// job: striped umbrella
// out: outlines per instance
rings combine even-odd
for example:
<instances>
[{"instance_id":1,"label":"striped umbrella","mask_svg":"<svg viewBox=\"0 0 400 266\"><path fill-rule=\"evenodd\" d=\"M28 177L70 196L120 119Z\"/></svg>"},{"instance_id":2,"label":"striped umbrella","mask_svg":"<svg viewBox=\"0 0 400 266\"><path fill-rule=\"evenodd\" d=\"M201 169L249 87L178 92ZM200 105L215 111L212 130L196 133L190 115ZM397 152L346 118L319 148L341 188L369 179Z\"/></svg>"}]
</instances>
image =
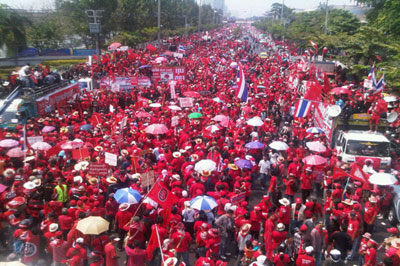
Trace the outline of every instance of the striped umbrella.
<instances>
[{"instance_id":1,"label":"striped umbrella","mask_svg":"<svg viewBox=\"0 0 400 266\"><path fill-rule=\"evenodd\" d=\"M121 188L123 189L118 189L114 195L115 200L119 203L138 204L142 196L141 195L138 191L130 188Z\"/></svg>"},{"instance_id":2,"label":"striped umbrella","mask_svg":"<svg viewBox=\"0 0 400 266\"><path fill-rule=\"evenodd\" d=\"M198 196L190 201L190 204L191 208L199 210L210 210L214 209L218 205L215 199L209 196L205 195L201 196Z\"/></svg>"}]
</instances>

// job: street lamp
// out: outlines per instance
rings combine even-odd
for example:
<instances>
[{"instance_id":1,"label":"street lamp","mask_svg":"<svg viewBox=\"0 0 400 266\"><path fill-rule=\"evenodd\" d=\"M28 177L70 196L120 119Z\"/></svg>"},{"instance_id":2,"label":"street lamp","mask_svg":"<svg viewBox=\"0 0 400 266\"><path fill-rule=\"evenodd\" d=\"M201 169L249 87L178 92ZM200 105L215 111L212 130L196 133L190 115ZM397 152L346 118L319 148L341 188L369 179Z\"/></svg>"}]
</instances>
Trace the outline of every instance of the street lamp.
<instances>
[{"instance_id":1,"label":"street lamp","mask_svg":"<svg viewBox=\"0 0 400 266\"><path fill-rule=\"evenodd\" d=\"M95 37L96 53L98 59L100 57L99 38L99 34L101 30L101 23L100 19L103 17L102 14L104 10L86 10L86 13L89 19L89 32L95 34Z\"/></svg>"},{"instance_id":2,"label":"street lamp","mask_svg":"<svg viewBox=\"0 0 400 266\"><path fill-rule=\"evenodd\" d=\"M324 34L327 34L328 22L329 11L328 8L328 0L326 0L326 6L325 21L324 30Z\"/></svg>"}]
</instances>

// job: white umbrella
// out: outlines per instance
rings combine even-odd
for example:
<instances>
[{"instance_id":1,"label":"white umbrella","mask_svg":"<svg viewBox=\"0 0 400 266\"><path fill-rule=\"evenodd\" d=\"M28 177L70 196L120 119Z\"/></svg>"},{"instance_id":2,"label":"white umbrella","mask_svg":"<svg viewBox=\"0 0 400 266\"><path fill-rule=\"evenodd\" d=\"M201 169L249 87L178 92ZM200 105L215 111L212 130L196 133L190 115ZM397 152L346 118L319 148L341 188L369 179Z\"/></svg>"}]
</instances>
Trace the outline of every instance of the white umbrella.
<instances>
[{"instance_id":1,"label":"white umbrella","mask_svg":"<svg viewBox=\"0 0 400 266\"><path fill-rule=\"evenodd\" d=\"M205 159L200 161L195 164L195 168L193 169L199 173L204 172L202 171L207 171L211 172L215 170L216 170L216 163L214 161L207 159Z\"/></svg>"},{"instance_id":2,"label":"white umbrella","mask_svg":"<svg viewBox=\"0 0 400 266\"><path fill-rule=\"evenodd\" d=\"M218 205L214 198L213 198L209 196L205 195L203 196L198 196L190 201L190 207L197 210L211 210L218 206Z\"/></svg>"},{"instance_id":3,"label":"white umbrella","mask_svg":"<svg viewBox=\"0 0 400 266\"><path fill-rule=\"evenodd\" d=\"M31 147L32 149L37 150L45 151L51 149L52 147L51 145L45 142L37 142L31 145Z\"/></svg>"},{"instance_id":4,"label":"white umbrella","mask_svg":"<svg viewBox=\"0 0 400 266\"><path fill-rule=\"evenodd\" d=\"M289 147L285 142L281 141L275 141L270 144L269 143L269 147L275 150L282 151L286 151Z\"/></svg>"},{"instance_id":5,"label":"white umbrella","mask_svg":"<svg viewBox=\"0 0 400 266\"><path fill-rule=\"evenodd\" d=\"M312 141L314 142L307 142L306 145L311 151L317 152L321 152L321 153L326 151L327 150L325 146L321 143L317 141Z\"/></svg>"},{"instance_id":6,"label":"white umbrella","mask_svg":"<svg viewBox=\"0 0 400 266\"><path fill-rule=\"evenodd\" d=\"M369 177L369 182L372 184L385 186L383 185L392 185L399 181L397 179L394 175L387 173L375 173Z\"/></svg>"},{"instance_id":7,"label":"white umbrella","mask_svg":"<svg viewBox=\"0 0 400 266\"><path fill-rule=\"evenodd\" d=\"M168 105L168 108L175 111L178 111L183 110L178 106L174 105L170 105L169 107Z\"/></svg>"},{"instance_id":8,"label":"white umbrella","mask_svg":"<svg viewBox=\"0 0 400 266\"><path fill-rule=\"evenodd\" d=\"M148 105L153 108L158 108L162 106L160 103L152 103Z\"/></svg>"},{"instance_id":9,"label":"white umbrella","mask_svg":"<svg viewBox=\"0 0 400 266\"><path fill-rule=\"evenodd\" d=\"M257 116L255 117L254 117L248 120L246 123L252 126L262 126L263 124L263 122L261 118Z\"/></svg>"}]
</instances>

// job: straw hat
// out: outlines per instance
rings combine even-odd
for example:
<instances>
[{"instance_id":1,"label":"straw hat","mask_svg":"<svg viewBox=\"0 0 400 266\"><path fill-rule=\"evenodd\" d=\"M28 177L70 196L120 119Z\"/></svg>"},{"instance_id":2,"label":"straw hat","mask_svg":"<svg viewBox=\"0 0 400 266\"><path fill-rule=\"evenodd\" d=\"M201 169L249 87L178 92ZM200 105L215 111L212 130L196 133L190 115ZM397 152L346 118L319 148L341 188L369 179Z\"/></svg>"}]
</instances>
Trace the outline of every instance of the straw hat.
<instances>
[{"instance_id":1,"label":"straw hat","mask_svg":"<svg viewBox=\"0 0 400 266\"><path fill-rule=\"evenodd\" d=\"M67 133L68 132L68 128L66 127L61 127L60 129L60 133Z\"/></svg>"},{"instance_id":2,"label":"straw hat","mask_svg":"<svg viewBox=\"0 0 400 266\"><path fill-rule=\"evenodd\" d=\"M181 155L181 153L177 151L178 152L175 152L171 155L175 158L179 158Z\"/></svg>"},{"instance_id":3,"label":"straw hat","mask_svg":"<svg viewBox=\"0 0 400 266\"><path fill-rule=\"evenodd\" d=\"M230 169L235 171L239 169L237 165L233 164L228 164L228 168L230 168Z\"/></svg>"},{"instance_id":4,"label":"straw hat","mask_svg":"<svg viewBox=\"0 0 400 266\"><path fill-rule=\"evenodd\" d=\"M267 259L268 258L264 255L259 255L256 260L256 265L259 266L264 266Z\"/></svg>"},{"instance_id":5,"label":"straw hat","mask_svg":"<svg viewBox=\"0 0 400 266\"><path fill-rule=\"evenodd\" d=\"M396 238L391 241L391 246L395 248L396 249L400 249L400 238Z\"/></svg>"},{"instance_id":6,"label":"straw hat","mask_svg":"<svg viewBox=\"0 0 400 266\"><path fill-rule=\"evenodd\" d=\"M79 176L74 176L73 180L74 184L75 182L80 183L84 182L83 181L82 177L78 175Z\"/></svg>"},{"instance_id":7,"label":"straw hat","mask_svg":"<svg viewBox=\"0 0 400 266\"><path fill-rule=\"evenodd\" d=\"M103 147L101 146L95 146L94 149L95 151L100 152L98 151L103 151Z\"/></svg>"},{"instance_id":8,"label":"straw hat","mask_svg":"<svg viewBox=\"0 0 400 266\"><path fill-rule=\"evenodd\" d=\"M9 177L13 176L15 174L15 170L11 168L7 168L4 172L4 176Z\"/></svg>"},{"instance_id":9,"label":"straw hat","mask_svg":"<svg viewBox=\"0 0 400 266\"><path fill-rule=\"evenodd\" d=\"M24 183L23 187L28 190L31 190L36 188L35 184L31 181L27 181L29 182Z\"/></svg>"},{"instance_id":10,"label":"straw hat","mask_svg":"<svg viewBox=\"0 0 400 266\"><path fill-rule=\"evenodd\" d=\"M240 229L240 233L243 235L245 235L249 233L251 226L252 225L247 223L243 225L242 225Z\"/></svg>"},{"instance_id":11,"label":"straw hat","mask_svg":"<svg viewBox=\"0 0 400 266\"><path fill-rule=\"evenodd\" d=\"M119 210L121 211L125 211L129 209L130 205L131 204L125 203L123 203L119 205Z\"/></svg>"},{"instance_id":12,"label":"straw hat","mask_svg":"<svg viewBox=\"0 0 400 266\"><path fill-rule=\"evenodd\" d=\"M35 179L31 182L37 187L41 186L42 182L41 179Z\"/></svg>"},{"instance_id":13,"label":"straw hat","mask_svg":"<svg viewBox=\"0 0 400 266\"><path fill-rule=\"evenodd\" d=\"M129 153L126 149L122 149L124 150L121 150L121 154L122 156L126 156L130 154Z\"/></svg>"},{"instance_id":14,"label":"straw hat","mask_svg":"<svg viewBox=\"0 0 400 266\"><path fill-rule=\"evenodd\" d=\"M90 177L88 180L89 184L93 185L98 183L98 179L94 177Z\"/></svg>"},{"instance_id":15,"label":"straw hat","mask_svg":"<svg viewBox=\"0 0 400 266\"><path fill-rule=\"evenodd\" d=\"M113 184L117 183L118 180L116 180L118 179L112 176L111 176L107 178L106 177L106 182L111 183L109 184Z\"/></svg>"},{"instance_id":16,"label":"straw hat","mask_svg":"<svg viewBox=\"0 0 400 266\"><path fill-rule=\"evenodd\" d=\"M170 257L168 258L164 261L163 266L174 266L178 261L178 259L174 257Z\"/></svg>"},{"instance_id":17,"label":"straw hat","mask_svg":"<svg viewBox=\"0 0 400 266\"><path fill-rule=\"evenodd\" d=\"M347 205L352 206L354 204L352 200L349 198L341 202Z\"/></svg>"},{"instance_id":18,"label":"straw hat","mask_svg":"<svg viewBox=\"0 0 400 266\"><path fill-rule=\"evenodd\" d=\"M58 230L58 226L59 227L57 223L53 223L51 224L50 224L49 228L49 232L56 232Z\"/></svg>"},{"instance_id":19,"label":"straw hat","mask_svg":"<svg viewBox=\"0 0 400 266\"><path fill-rule=\"evenodd\" d=\"M285 159L283 158L285 157L279 156L277 160L279 162L284 162Z\"/></svg>"},{"instance_id":20,"label":"straw hat","mask_svg":"<svg viewBox=\"0 0 400 266\"><path fill-rule=\"evenodd\" d=\"M203 170L201 173L202 176L206 177L211 175L211 172L207 170Z\"/></svg>"},{"instance_id":21,"label":"straw hat","mask_svg":"<svg viewBox=\"0 0 400 266\"><path fill-rule=\"evenodd\" d=\"M281 232L285 230L285 225L282 223L278 223L277 226L277 231Z\"/></svg>"}]
</instances>

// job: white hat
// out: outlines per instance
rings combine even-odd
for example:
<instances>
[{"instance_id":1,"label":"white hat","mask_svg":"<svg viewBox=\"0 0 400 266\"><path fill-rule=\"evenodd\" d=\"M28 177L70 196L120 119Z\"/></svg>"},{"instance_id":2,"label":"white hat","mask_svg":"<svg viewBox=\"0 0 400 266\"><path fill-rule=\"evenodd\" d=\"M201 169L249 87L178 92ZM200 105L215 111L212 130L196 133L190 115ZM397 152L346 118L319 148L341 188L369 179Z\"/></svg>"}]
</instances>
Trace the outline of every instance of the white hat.
<instances>
[{"instance_id":1,"label":"white hat","mask_svg":"<svg viewBox=\"0 0 400 266\"><path fill-rule=\"evenodd\" d=\"M76 240L76 244L77 243L81 244L84 243L84 239L80 237L81 238L77 238Z\"/></svg>"},{"instance_id":2,"label":"white hat","mask_svg":"<svg viewBox=\"0 0 400 266\"><path fill-rule=\"evenodd\" d=\"M171 155L175 158L179 158L181 155L181 153L179 152L175 152Z\"/></svg>"},{"instance_id":3,"label":"white hat","mask_svg":"<svg viewBox=\"0 0 400 266\"><path fill-rule=\"evenodd\" d=\"M123 203L119 205L119 210L121 211L125 211L129 209L130 205L131 204L125 203Z\"/></svg>"},{"instance_id":4,"label":"white hat","mask_svg":"<svg viewBox=\"0 0 400 266\"><path fill-rule=\"evenodd\" d=\"M278 223L277 226L277 230L280 231L284 231L285 229L285 225L282 223Z\"/></svg>"},{"instance_id":5,"label":"white hat","mask_svg":"<svg viewBox=\"0 0 400 266\"><path fill-rule=\"evenodd\" d=\"M178 261L178 259L174 257L169 257L169 258L165 260L163 266L174 266Z\"/></svg>"},{"instance_id":6,"label":"white hat","mask_svg":"<svg viewBox=\"0 0 400 266\"><path fill-rule=\"evenodd\" d=\"M290 202L287 198L283 198L279 200L279 203L285 206L287 206L291 203Z\"/></svg>"},{"instance_id":7,"label":"white hat","mask_svg":"<svg viewBox=\"0 0 400 266\"><path fill-rule=\"evenodd\" d=\"M82 177L80 176L74 176L73 181L74 182L82 183L83 181Z\"/></svg>"},{"instance_id":8,"label":"white hat","mask_svg":"<svg viewBox=\"0 0 400 266\"><path fill-rule=\"evenodd\" d=\"M182 194L182 197L187 197L188 196L188 192L185 190L183 190L181 194Z\"/></svg>"},{"instance_id":9,"label":"white hat","mask_svg":"<svg viewBox=\"0 0 400 266\"><path fill-rule=\"evenodd\" d=\"M35 179L31 182L37 187L41 186L42 182L41 179Z\"/></svg>"},{"instance_id":10,"label":"white hat","mask_svg":"<svg viewBox=\"0 0 400 266\"><path fill-rule=\"evenodd\" d=\"M306 253L309 254L313 252L314 250L312 246L307 246L305 249Z\"/></svg>"},{"instance_id":11,"label":"white hat","mask_svg":"<svg viewBox=\"0 0 400 266\"><path fill-rule=\"evenodd\" d=\"M51 224L50 224L49 228L49 232L56 232L58 230L58 226L59 227L57 223L53 223Z\"/></svg>"},{"instance_id":12,"label":"white hat","mask_svg":"<svg viewBox=\"0 0 400 266\"><path fill-rule=\"evenodd\" d=\"M37 187L36 186L32 181L29 181L25 183L24 182L23 187L26 189L31 190Z\"/></svg>"},{"instance_id":13,"label":"white hat","mask_svg":"<svg viewBox=\"0 0 400 266\"><path fill-rule=\"evenodd\" d=\"M176 174L172 175L172 178L177 179L175 180L180 180L180 175L179 174Z\"/></svg>"},{"instance_id":14,"label":"white hat","mask_svg":"<svg viewBox=\"0 0 400 266\"><path fill-rule=\"evenodd\" d=\"M259 255L256 260L256 264L257 266L261 266L265 265L265 264L267 257L264 255Z\"/></svg>"}]
</instances>

